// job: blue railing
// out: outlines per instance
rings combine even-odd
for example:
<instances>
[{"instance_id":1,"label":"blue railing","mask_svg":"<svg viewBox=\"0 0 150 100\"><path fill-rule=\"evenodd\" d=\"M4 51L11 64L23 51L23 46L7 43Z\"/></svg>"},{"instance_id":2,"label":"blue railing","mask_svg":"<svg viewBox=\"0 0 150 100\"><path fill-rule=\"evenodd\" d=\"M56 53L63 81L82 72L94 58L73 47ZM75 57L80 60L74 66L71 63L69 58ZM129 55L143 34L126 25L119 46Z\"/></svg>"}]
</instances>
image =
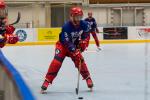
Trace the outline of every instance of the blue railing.
<instances>
[{"instance_id":1,"label":"blue railing","mask_svg":"<svg viewBox=\"0 0 150 100\"><path fill-rule=\"evenodd\" d=\"M0 67L2 67L2 70L3 68L10 79L11 79L14 85L15 86L16 86L19 93L21 97L21 100L35 100L35 98L29 88L26 84L23 79L19 73L10 62L6 59L1 50L0 51L0 63L2 66L1 65Z\"/></svg>"}]
</instances>

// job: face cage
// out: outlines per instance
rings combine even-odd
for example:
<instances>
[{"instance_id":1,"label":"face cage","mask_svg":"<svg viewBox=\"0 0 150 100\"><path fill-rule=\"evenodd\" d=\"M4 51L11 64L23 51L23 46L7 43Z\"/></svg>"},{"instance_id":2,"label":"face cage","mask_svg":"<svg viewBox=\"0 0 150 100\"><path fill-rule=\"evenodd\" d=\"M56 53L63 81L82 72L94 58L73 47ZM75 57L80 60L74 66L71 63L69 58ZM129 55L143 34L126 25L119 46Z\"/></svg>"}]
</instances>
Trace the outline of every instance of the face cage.
<instances>
[{"instance_id":1,"label":"face cage","mask_svg":"<svg viewBox=\"0 0 150 100\"><path fill-rule=\"evenodd\" d=\"M5 19L7 17L8 11L7 9L0 9L0 19Z\"/></svg>"},{"instance_id":2,"label":"face cage","mask_svg":"<svg viewBox=\"0 0 150 100\"><path fill-rule=\"evenodd\" d=\"M72 16L73 20L75 21L79 21L84 17L82 16Z\"/></svg>"}]
</instances>

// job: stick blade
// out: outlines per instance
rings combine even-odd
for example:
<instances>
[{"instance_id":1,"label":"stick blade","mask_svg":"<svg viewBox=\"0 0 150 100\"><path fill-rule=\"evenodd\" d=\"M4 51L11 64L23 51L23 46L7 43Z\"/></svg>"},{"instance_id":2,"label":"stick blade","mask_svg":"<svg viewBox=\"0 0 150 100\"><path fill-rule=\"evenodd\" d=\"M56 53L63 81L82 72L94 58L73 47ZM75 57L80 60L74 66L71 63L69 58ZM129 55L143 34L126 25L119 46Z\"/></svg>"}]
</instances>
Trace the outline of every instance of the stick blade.
<instances>
[{"instance_id":1,"label":"stick blade","mask_svg":"<svg viewBox=\"0 0 150 100\"><path fill-rule=\"evenodd\" d=\"M46 94L48 93L44 90L42 90L41 89L40 94Z\"/></svg>"}]
</instances>

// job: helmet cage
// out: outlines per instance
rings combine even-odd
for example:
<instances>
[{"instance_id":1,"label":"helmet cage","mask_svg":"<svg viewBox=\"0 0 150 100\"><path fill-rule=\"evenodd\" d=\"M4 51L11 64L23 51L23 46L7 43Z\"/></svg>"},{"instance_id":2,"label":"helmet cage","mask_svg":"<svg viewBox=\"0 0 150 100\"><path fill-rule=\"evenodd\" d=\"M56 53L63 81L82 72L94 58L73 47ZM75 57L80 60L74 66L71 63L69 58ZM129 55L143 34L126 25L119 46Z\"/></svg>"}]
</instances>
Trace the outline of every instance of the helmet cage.
<instances>
[{"instance_id":1,"label":"helmet cage","mask_svg":"<svg viewBox=\"0 0 150 100\"><path fill-rule=\"evenodd\" d=\"M80 21L83 17L84 16L77 15L76 16L72 16L73 20L76 21Z\"/></svg>"}]
</instances>

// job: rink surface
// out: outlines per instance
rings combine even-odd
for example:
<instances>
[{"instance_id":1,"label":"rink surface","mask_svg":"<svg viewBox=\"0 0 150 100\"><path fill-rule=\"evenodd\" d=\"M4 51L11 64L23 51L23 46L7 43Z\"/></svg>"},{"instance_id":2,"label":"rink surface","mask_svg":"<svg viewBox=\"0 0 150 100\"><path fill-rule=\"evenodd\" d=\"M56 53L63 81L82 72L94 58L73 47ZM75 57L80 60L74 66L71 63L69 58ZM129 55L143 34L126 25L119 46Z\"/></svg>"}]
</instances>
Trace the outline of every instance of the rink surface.
<instances>
[{"instance_id":1,"label":"rink surface","mask_svg":"<svg viewBox=\"0 0 150 100\"><path fill-rule=\"evenodd\" d=\"M146 66L145 65L145 46L144 42L139 44L103 44L101 52L96 52L95 45L90 45L88 51L83 54L88 66L92 76L94 83L94 90L92 93L88 91L88 89L84 80L80 80L80 90L79 95L85 98L82 100L150 100L150 94L145 94L150 91L150 53L150 44L148 50L148 60L147 58L148 66L148 70L145 70ZM78 96L75 94L75 90L77 82L77 70L74 65L70 58L66 58L63 63L61 70L59 72L57 77L53 83L53 85L48 87L47 94L40 94L40 89L49 65L54 55L54 45L48 46L19 46L13 47L9 46L2 49L5 55L8 59L16 68L21 74L24 79L37 99L38 100L77 100ZM147 72L148 77L145 77Z\"/></svg>"}]
</instances>

